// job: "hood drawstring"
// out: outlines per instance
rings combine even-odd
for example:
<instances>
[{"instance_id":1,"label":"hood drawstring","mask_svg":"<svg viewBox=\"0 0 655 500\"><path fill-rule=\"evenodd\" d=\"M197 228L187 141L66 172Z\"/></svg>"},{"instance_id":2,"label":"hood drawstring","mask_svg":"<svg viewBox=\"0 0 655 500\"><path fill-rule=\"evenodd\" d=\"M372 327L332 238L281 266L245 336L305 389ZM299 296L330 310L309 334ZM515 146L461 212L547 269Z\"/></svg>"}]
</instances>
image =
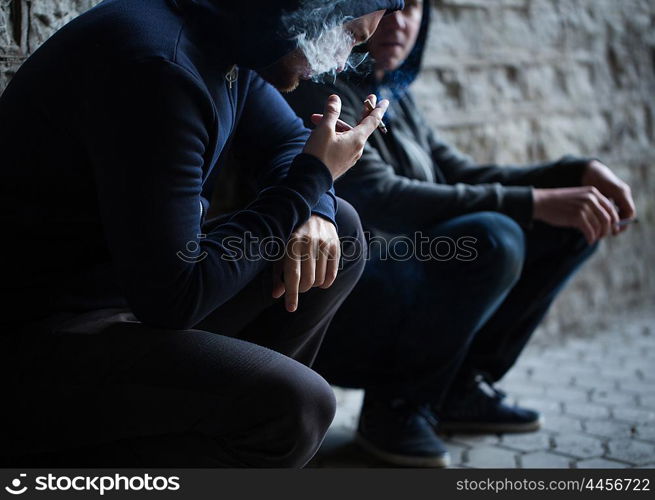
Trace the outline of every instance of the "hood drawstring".
<instances>
[{"instance_id":1,"label":"hood drawstring","mask_svg":"<svg viewBox=\"0 0 655 500\"><path fill-rule=\"evenodd\" d=\"M237 81L238 77L238 73L239 73L237 65L235 65L237 64L233 65L225 75L225 78L228 83L229 88L232 89L233 84Z\"/></svg>"}]
</instances>

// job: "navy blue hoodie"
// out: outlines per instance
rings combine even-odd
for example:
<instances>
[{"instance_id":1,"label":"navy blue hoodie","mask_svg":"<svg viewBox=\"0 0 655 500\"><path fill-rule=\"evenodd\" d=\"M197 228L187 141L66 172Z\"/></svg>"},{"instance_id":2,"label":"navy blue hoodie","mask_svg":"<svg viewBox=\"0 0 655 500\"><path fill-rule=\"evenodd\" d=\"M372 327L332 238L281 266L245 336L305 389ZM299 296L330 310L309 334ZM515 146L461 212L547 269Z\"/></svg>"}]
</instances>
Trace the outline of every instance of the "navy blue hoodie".
<instances>
[{"instance_id":1,"label":"navy blue hoodie","mask_svg":"<svg viewBox=\"0 0 655 500\"><path fill-rule=\"evenodd\" d=\"M56 313L129 306L143 322L170 328L189 328L238 292L268 264L264 260L224 259L232 253L223 242L248 233L257 238L275 237L286 240L313 212L334 220L335 203L330 172L316 157L300 154L309 133L277 92L253 71L269 65L295 48L286 23L288 13L299 7L296 1L146 0L106 0L62 28L24 63L0 99L0 149L4 156L0 171L0 212L7 241L2 251L3 299L2 322L10 324L35 320ZM259 195L247 208L201 237L201 227L211 193L212 172L230 148L257 152ZM358 17L372 11L402 7L402 0L327 1L334 15ZM238 65L238 78L231 83L226 77L233 65Z\"/></svg>"}]
</instances>

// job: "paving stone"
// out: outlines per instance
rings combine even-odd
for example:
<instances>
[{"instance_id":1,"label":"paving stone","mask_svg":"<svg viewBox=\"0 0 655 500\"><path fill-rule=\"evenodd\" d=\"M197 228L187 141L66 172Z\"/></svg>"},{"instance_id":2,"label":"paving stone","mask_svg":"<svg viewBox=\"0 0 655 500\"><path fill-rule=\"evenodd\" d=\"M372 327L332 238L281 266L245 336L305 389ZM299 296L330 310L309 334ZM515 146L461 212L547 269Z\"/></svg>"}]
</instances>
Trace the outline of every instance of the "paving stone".
<instances>
[{"instance_id":1,"label":"paving stone","mask_svg":"<svg viewBox=\"0 0 655 500\"><path fill-rule=\"evenodd\" d=\"M452 468L456 468L457 466L461 466L463 462L464 452L468 452L469 447L463 445L452 441L444 440L445 444L451 457L451 462Z\"/></svg>"},{"instance_id":2,"label":"paving stone","mask_svg":"<svg viewBox=\"0 0 655 500\"><path fill-rule=\"evenodd\" d=\"M520 461L523 468L550 468L557 469L570 468L571 464L571 459L557 454L545 451L540 451L532 453L526 454L520 457Z\"/></svg>"},{"instance_id":3,"label":"paving stone","mask_svg":"<svg viewBox=\"0 0 655 500\"><path fill-rule=\"evenodd\" d=\"M560 432L572 432L583 431L581 419L577 417L568 415L561 415L557 416L546 416L543 427L545 429Z\"/></svg>"},{"instance_id":4,"label":"paving stone","mask_svg":"<svg viewBox=\"0 0 655 500\"><path fill-rule=\"evenodd\" d=\"M572 374L553 370L551 365L550 370L542 370L536 371L530 375L529 379L534 382L545 384L547 388L555 386L558 387L566 387L572 385L575 378Z\"/></svg>"},{"instance_id":5,"label":"paving stone","mask_svg":"<svg viewBox=\"0 0 655 500\"><path fill-rule=\"evenodd\" d=\"M486 445L495 445L499 443L500 439L498 435L492 434L485 434L479 433L477 434L455 434L447 435L449 441L455 442L469 446Z\"/></svg>"},{"instance_id":6,"label":"paving stone","mask_svg":"<svg viewBox=\"0 0 655 500\"><path fill-rule=\"evenodd\" d=\"M587 420L582 423L586 433L594 436L598 436L610 438L632 437L636 430L636 426L628 423L607 419L602 420Z\"/></svg>"},{"instance_id":7,"label":"paving stone","mask_svg":"<svg viewBox=\"0 0 655 500\"><path fill-rule=\"evenodd\" d=\"M637 370L630 368L632 369L622 369L610 370L606 373L603 374L603 376L613 379L618 380L620 384L624 385L628 385L634 383L643 383L643 380L641 379Z\"/></svg>"},{"instance_id":8,"label":"paving stone","mask_svg":"<svg viewBox=\"0 0 655 500\"><path fill-rule=\"evenodd\" d=\"M634 464L644 464L652 462L655 458L655 445L641 442L629 439L622 439L618 440L611 440L609 443L609 453L606 455L610 458L613 458Z\"/></svg>"},{"instance_id":9,"label":"paving stone","mask_svg":"<svg viewBox=\"0 0 655 500\"><path fill-rule=\"evenodd\" d=\"M580 434L567 433L558 435L554 437L555 446L554 449L559 452L579 458L589 458L601 456L604 452L601 440L598 438Z\"/></svg>"},{"instance_id":10,"label":"paving stone","mask_svg":"<svg viewBox=\"0 0 655 500\"><path fill-rule=\"evenodd\" d=\"M598 404L611 405L625 405L634 406L636 403L636 395L633 393L620 391L615 389L609 390L604 390L592 390L590 396L591 401Z\"/></svg>"},{"instance_id":11,"label":"paving stone","mask_svg":"<svg viewBox=\"0 0 655 500\"><path fill-rule=\"evenodd\" d=\"M647 394L643 395L638 395L636 396L639 402L639 405L650 409L655 409L655 394Z\"/></svg>"},{"instance_id":12,"label":"paving stone","mask_svg":"<svg viewBox=\"0 0 655 500\"><path fill-rule=\"evenodd\" d=\"M630 365L636 369L640 378L649 382L653 381L655 378L655 368L648 360L632 359L630 361ZM655 340L649 340L649 346L651 350L655 344Z\"/></svg>"},{"instance_id":13,"label":"paving stone","mask_svg":"<svg viewBox=\"0 0 655 500\"><path fill-rule=\"evenodd\" d=\"M639 439L644 440L655 441L655 424L642 424L636 426L636 435Z\"/></svg>"},{"instance_id":14,"label":"paving stone","mask_svg":"<svg viewBox=\"0 0 655 500\"><path fill-rule=\"evenodd\" d=\"M545 384L541 382L527 381L515 382L510 381L497 384L498 387L511 395L517 396L536 397L545 393Z\"/></svg>"},{"instance_id":15,"label":"paving stone","mask_svg":"<svg viewBox=\"0 0 655 500\"><path fill-rule=\"evenodd\" d=\"M550 445L550 436L544 432L534 432L536 433L514 434L506 434L501 437L501 443L504 447L527 452L548 449Z\"/></svg>"},{"instance_id":16,"label":"paving stone","mask_svg":"<svg viewBox=\"0 0 655 500\"><path fill-rule=\"evenodd\" d=\"M558 371L559 371L570 376L574 379L581 377L591 377L597 375L598 371L596 367L591 364L586 363L583 361L581 361L571 366L561 366L557 367ZM553 366L550 366L551 371Z\"/></svg>"},{"instance_id":17,"label":"paving stone","mask_svg":"<svg viewBox=\"0 0 655 500\"><path fill-rule=\"evenodd\" d=\"M614 418L621 420L638 424L641 423L648 423L655 422L655 410L650 410L625 407L617 407L612 410Z\"/></svg>"},{"instance_id":18,"label":"paving stone","mask_svg":"<svg viewBox=\"0 0 655 500\"><path fill-rule=\"evenodd\" d=\"M564 413L584 418L602 418L610 416L609 409L605 406L589 403L584 403L564 402Z\"/></svg>"},{"instance_id":19,"label":"paving stone","mask_svg":"<svg viewBox=\"0 0 655 500\"><path fill-rule=\"evenodd\" d=\"M655 385L649 382L637 381L619 381L618 385L621 390L627 392L631 392L635 393L639 395L655 395Z\"/></svg>"},{"instance_id":20,"label":"paving stone","mask_svg":"<svg viewBox=\"0 0 655 500\"><path fill-rule=\"evenodd\" d=\"M470 467L481 468L505 468L512 469L517 467L515 458L516 454L511 451L486 445L477 446L468 451L467 460L464 464Z\"/></svg>"},{"instance_id":21,"label":"paving stone","mask_svg":"<svg viewBox=\"0 0 655 500\"><path fill-rule=\"evenodd\" d=\"M581 352L580 360L582 364L589 366L589 362L600 360L606 357L607 353L607 350L604 343L592 343L589 341L586 346L579 348Z\"/></svg>"},{"instance_id":22,"label":"paving stone","mask_svg":"<svg viewBox=\"0 0 655 500\"><path fill-rule=\"evenodd\" d=\"M574 386L583 388L599 390L616 391L620 386L618 381L610 378L600 377L596 374L592 375L581 375L575 376Z\"/></svg>"},{"instance_id":23,"label":"paving stone","mask_svg":"<svg viewBox=\"0 0 655 500\"><path fill-rule=\"evenodd\" d=\"M629 465L623 463L605 459L603 458L594 458L592 459L582 460L576 464L576 468L581 469L611 469L615 468L618 469L630 467Z\"/></svg>"},{"instance_id":24,"label":"paving stone","mask_svg":"<svg viewBox=\"0 0 655 500\"><path fill-rule=\"evenodd\" d=\"M574 364L579 361L579 357L575 351L566 349L553 349L549 350L546 350L542 356L545 360L549 360L558 363L567 364Z\"/></svg>"},{"instance_id":25,"label":"paving stone","mask_svg":"<svg viewBox=\"0 0 655 500\"><path fill-rule=\"evenodd\" d=\"M589 401L589 390L587 389L575 387L564 387L553 385L546 388L546 397L559 401L576 403L577 402L583 403Z\"/></svg>"}]
</instances>

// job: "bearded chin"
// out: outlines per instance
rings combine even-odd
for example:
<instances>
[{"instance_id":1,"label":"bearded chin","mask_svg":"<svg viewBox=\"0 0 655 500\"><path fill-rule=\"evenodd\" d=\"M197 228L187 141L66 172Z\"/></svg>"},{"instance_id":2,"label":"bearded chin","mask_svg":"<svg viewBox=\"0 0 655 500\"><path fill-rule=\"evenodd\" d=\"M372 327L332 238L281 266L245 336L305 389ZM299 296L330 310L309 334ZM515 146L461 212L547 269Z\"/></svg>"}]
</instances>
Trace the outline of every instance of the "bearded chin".
<instances>
[{"instance_id":1,"label":"bearded chin","mask_svg":"<svg viewBox=\"0 0 655 500\"><path fill-rule=\"evenodd\" d=\"M291 92L297 88L299 84L299 76L289 65L285 64L286 60L281 60L268 67L263 69L259 72L261 77L282 93L287 93Z\"/></svg>"}]
</instances>

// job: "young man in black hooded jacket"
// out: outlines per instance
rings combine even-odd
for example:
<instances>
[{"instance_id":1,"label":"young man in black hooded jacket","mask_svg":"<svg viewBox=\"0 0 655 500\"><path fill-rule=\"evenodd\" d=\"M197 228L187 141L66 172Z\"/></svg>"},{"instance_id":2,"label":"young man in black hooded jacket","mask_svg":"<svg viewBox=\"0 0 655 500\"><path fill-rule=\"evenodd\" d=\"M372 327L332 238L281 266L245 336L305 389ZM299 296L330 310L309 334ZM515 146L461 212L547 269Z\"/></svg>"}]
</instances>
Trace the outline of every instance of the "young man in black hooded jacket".
<instances>
[{"instance_id":1,"label":"young man in black hooded jacket","mask_svg":"<svg viewBox=\"0 0 655 500\"><path fill-rule=\"evenodd\" d=\"M288 91L313 72L342 66L352 47L370 37L386 10L402 8L402 0L329 1L105 0L58 31L23 64L0 99L0 206L7 245L2 248L3 297L0 383L7 402L0 428L0 456L7 465L152 465L303 466L316 451L334 414L334 398L327 383L309 368L332 316L356 282L363 268L362 253L339 264L338 236L350 238L351 246L363 243L360 222L352 207L334 196L332 181L353 165L384 112L386 103L370 113L360 127L347 133L335 132L341 101L329 97L322 124L310 135L273 86ZM206 218L216 173L229 152L243 153L256 168L256 198L244 209L213 220ZM340 48L318 67L307 47L326 49L326 35L336 35ZM279 244L286 253L265 248L262 241Z\"/></svg>"},{"instance_id":2,"label":"young man in black hooded jacket","mask_svg":"<svg viewBox=\"0 0 655 500\"><path fill-rule=\"evenodd\" d=\"M503 392L493 386L512 366L559 291L605 236L623 231L616 223L636 216L629 187L598 160L566 157L556 162L529 167L480 166L435 136L426 123L407 88L418 72L429 26L430 5L419 0L408 0L404 9L384 19L367 45L375 65L370 75L339 78L335 85L304 84L287 99L308 123L324 96L336 92L344 100L343 119L354 125L360 118L359 104L370 92L394 96L385 120L390 133L374 133L357 165L336 183L337 192L354 205L371 235L370 260L358 285L334 318L315 368L334 384L367 389L358 429L358 441L376 456L398 465L445 466L450 458L435 430L516 432L537 430L543 419L538 412L506 403Z\"/></svg>"}]
</instances>

